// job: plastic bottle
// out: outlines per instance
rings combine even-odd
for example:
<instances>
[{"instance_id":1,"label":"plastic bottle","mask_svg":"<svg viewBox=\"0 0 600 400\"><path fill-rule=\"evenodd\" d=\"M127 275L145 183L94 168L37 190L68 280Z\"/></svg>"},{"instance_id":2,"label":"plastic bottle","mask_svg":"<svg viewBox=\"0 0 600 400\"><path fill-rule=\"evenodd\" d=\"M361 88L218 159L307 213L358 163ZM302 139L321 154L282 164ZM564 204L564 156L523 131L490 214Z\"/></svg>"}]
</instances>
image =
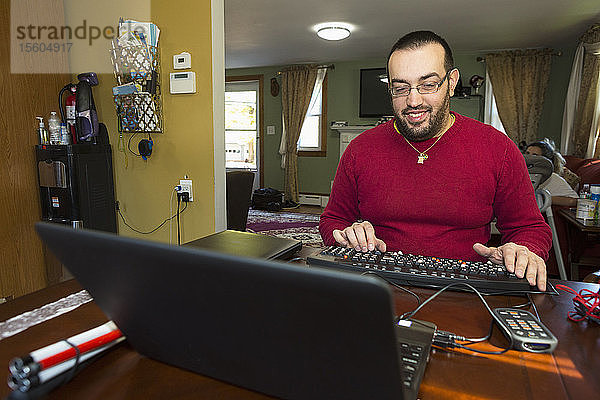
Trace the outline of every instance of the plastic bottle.
<instances>
[{"instance_id":1,"label":"plastic bottle","mask_svg":"<svg viewBox=\"0 0 600 400\"><path fill-rule=\"evenodd\" d=\"M576 218L585 220L593 219L596 207L596 202L591 199L590 188L590 184L584 184L580 192L579 198L577 201Z\"/></svg>"},{"instance_id":2,"label":"plastic bottle","mask_svg":"<svg viewBox=\"0 0 600 400\"><path fill-rule=\"evenodd\" d=\"M48 128L50 136L50 145L56 145L60 144L61 140L60 131L60 121L55 111L52 111L48 120Z\"/></svg>"},{"instance_id":3,"label":"plastic bottle","mask_svg":"<svg viewBox=\"0 0 600 400\"><path fill-rule=\"evenodd\" d=\"M594 212L593 217L594 221L599 219L600 209L600 185L598 185L592 184L594 185L590 185L590 199L595 203L594 206Z\"/></svg>"},{"instance_id":4,"label":"plastic bottle","mask_svg":"<svg viewBox=\"0 0 600 400\"><path fill-rule=\"evenodd\" d=\"M70 134L65 123L61 123L60 126L60 144L62 145L66 145L70 144Z\"/></svg>"},{"instance_id":5,"label":"plastic bottle","mask_svg":"<svg viewBox=\"0 0 600 400\"><path fill-rule=\"evenodd\" d=\"M48 132L45 127L43 120L43 117L38 116L35 118L39 119L39 125L37 131L38 136L40 141L40 144L44 145L45 144L49 144L49 139Z\"/></svg>"}]
</instances>

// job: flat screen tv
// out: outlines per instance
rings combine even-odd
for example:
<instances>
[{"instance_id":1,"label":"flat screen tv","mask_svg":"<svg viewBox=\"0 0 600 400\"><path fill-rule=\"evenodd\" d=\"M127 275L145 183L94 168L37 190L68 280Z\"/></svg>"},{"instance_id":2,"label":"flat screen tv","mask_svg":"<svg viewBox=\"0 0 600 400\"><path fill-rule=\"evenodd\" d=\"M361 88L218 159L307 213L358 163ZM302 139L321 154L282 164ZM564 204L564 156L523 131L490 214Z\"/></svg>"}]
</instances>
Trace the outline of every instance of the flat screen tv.
<instances>
[{"instance_id":1,"label":"flat screen tv","mask_svg":"<svg viewBox=\"0 0 600 400\"><path fill-rule=\"evenodd\" d=\"M359 117L375 117L392 116L394 115L387 88L387 83L381 81L381 77L386 75L386 68L360 69L360 94Z\"/></svg>"}]
</instances>

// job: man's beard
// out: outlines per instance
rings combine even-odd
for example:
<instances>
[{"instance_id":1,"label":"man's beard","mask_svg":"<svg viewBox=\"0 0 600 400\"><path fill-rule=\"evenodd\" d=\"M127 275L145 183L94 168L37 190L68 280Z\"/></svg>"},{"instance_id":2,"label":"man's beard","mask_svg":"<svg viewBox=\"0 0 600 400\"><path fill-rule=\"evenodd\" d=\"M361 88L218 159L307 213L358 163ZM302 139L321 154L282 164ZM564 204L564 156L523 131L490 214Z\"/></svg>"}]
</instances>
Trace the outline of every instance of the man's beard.
<instances>
[{"instance_id":1,"label":"man's beard","mask_svg":"<svg viewBox=\"0 0 600 400\"><path fill-rule=\"evenodd\" d=\"M447 91L443 102L440 108L437 112L433 112L433 108L430 106L421 106L416 108L408 107L401 111L402 115L414 110L426 110L426 112L430 112L430 122L428 126L423 126L411 127L406 121L404 117L400 115L396 109L394 109L396 127L401 134L409 141L418 142L428 140L441 132L445 122L445 118L449 111L449 91Z\"/></svg>"}]
</instances>

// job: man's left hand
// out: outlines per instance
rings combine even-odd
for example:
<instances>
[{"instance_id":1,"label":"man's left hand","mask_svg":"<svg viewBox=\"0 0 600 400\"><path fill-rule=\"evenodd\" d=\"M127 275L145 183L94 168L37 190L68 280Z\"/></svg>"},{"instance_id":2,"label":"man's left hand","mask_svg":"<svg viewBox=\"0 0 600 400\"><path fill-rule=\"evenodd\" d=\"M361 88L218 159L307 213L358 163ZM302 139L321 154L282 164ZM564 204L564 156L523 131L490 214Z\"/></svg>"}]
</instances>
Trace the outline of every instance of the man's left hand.
<instances>
[{"instance_id":1,"label":"man's left hand","mask_svg":"<svg viewBox=\"0 0 600 400\"><path fill-rule=\"evenodd\" d=\"M480 243L473 244L474 251L496 264L504 264L506 268L509 272L514 272L517 277L521 278L525 277L532 286L537 284L538 290L545 291L547 279L546 266L544 260L524 246L510 242L498 247L488 247Z\"/></svg>"}]
</instances>

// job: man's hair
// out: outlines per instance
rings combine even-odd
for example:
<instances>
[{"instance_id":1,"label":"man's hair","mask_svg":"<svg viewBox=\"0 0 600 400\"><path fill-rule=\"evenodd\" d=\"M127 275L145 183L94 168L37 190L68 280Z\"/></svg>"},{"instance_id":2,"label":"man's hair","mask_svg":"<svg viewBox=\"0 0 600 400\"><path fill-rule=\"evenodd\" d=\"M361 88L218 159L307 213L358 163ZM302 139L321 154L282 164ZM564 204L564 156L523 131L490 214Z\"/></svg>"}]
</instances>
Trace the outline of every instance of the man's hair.
<instances>
[{"instance_id":1,"label":"man's hair","mask_svg":"<svg viewBox=\"0 0 600 400\"><path fill-rule=\"evenodd\" d=\"M447 71L451 70L454 66L452 51L446 40L433 32L429 31L414 31L400 38L394 45L389 53L387 61L389 66L389 61L393 53L399 50L410 49L412 50L417 49L425 45L435 43L439 44L443 47L445 52L444 67Z\"/></svg>"}]
</instances>

